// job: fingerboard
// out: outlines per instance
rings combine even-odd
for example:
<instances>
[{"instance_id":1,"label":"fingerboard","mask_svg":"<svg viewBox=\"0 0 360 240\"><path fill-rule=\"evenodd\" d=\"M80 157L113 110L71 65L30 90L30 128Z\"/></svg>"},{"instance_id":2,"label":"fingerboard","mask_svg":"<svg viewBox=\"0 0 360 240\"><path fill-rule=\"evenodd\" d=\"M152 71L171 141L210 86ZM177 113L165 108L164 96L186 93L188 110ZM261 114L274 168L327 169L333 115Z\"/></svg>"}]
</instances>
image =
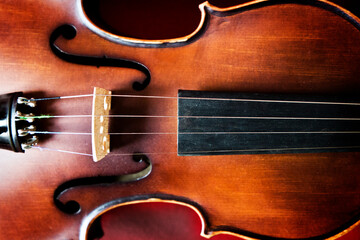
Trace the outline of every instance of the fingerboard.
<instances>
[{"instance_id":1,"label":"fingerboard","mask_svg":"<svg viewBox=\"0 0 360 240\"><path fill-rule=\"evenodd\" d=\"M360 151L360 98L356 96L324 96L302 95L234 93L194 91L179 90L178 95L178 155L183 156L212 155L258 154L298 153Z\"/></svg>"}]
</instances>

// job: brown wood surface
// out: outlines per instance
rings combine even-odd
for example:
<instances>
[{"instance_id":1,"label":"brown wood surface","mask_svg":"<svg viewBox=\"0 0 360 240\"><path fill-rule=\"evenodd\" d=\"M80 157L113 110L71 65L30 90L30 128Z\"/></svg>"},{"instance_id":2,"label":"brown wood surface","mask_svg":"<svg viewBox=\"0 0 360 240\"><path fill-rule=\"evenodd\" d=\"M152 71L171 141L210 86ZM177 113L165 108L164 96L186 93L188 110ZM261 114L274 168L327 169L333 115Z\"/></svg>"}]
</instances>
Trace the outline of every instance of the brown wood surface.
<instances>
[{"instance_id":1,"label":"brown wood surface","mask_svg":"<svg viewBox=\"0 0 360 240\"><path fill-rule=\"evenodd\" d=\"M90 93L95 85L119 93L176 96L178 89L223 91L301 93L359 93L360 31L343 18L329 11L317 7L293 4L276 5L235 12L226 17L221 14L209 14L204 32L190 43L180 47L160 48L145 48L121 45L100 37L88 29L79 18L74 0L56 1L15 1L5 0L0 3L0 73L1 93L24 91L28 97L72 95ZM68 215L58 210L53 203L53 191L63 182L80 177L121 174L140 170L144 165L134 163L129 156L110 155L98 163L93 163L90 157L32 149L23 154L1 151L0 168L0 239L77 239L82 219L94 208L111 200L138 195L165 194L187 199L199 205L207 215L208 229L219 226L231 226L235 231L244 231L267 236L289 238L305 238L325 234L341 227L359 216L360 196L359 153L339 153L186 157L178 157L174 154L153 154L148 156L155 165L150 177L135 183L102 187L85 187L73 189L62 196L63 201L75 199L82 205L82 212L76 215ZM135 60L145 64L152 72L152 82L143 92L132 91L132 83L144 77L136 70L85 66L68 63L56 57L49 48L49 36L56 27L66 23L73 24L79 32L75 40L60 39L57 44L71 53L100 56L104 55ZM155 152L165 153L176 152L176 136L151 136L111 137L112 153ZM176 115L176 101L153 99L112 99L112 113L164 115ZM176 131L177 123L175 119L137 119L110 121L112 131ZM86 136L52 136L41 139L39 146L90 153L92 140ZM49 102L40 106L45 113L58 114L91 114L91 99L70 99ZM77 119L55 119L42 124L43 130L87 132L91 129L91 120Z\"/></svg>"}]
</instances>

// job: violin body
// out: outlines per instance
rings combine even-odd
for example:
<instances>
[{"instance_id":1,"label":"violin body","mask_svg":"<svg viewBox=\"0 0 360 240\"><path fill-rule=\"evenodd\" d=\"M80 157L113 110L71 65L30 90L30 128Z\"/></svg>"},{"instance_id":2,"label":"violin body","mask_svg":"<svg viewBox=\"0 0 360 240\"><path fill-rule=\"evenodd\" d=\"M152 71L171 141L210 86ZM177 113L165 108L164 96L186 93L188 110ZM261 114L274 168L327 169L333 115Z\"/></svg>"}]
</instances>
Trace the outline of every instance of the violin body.
<instances>
[{"instance_id":1,"label":"violin body","mask_svg":"<svg viewBox=\"0 0 360 240\"><path fill-rule=\"evenodd\" d=\"M113 35L94 26L81 10L82 1L5 1L0 2L0 62L1 94L20 91L30 98L88 94L95 85L110 90L115 94L125 94L155 96L177 96L179 90L223 92L313 94L358 94L360 87L360 23L358 18L345 10L327 1L307 1L299 5L293 1L257 1L221 10L205 2L201 5L202 19L196 31L188 36L171 40L139 40ZM196 211L203 220L203 235L208 237L220 233L225 233L253 238L335 238L344 234L359 223L360 205L360 152L260 154L194 156L177 156L177 135L155 135L115 136L111 138L111 154L95 164L90 157L52 151L27 150L26 153L0 152L0 239L77 239L87 237L89 225L108 208L139 202L160 201L184 205ZM122 67L98 67L67 62L55 55L48 43L53 31L63 24L72 24L76 29L76 37L70 40L60 37L54 43L65 51L76 55L128 59L143 63L151 71L151 81L142 89L133 89L134 82L142 82L145 76L141 71ZM59 210L54 203L54 191L61 185L71 180L90 177L122 175L142 170L146 164L133 161L131 155L119 155L123 153L165 153L146 155L152 163L152 173L145 178L131 183L90 185L70 188L60 196L61 203L76 199L82 210L72 215ZM163 99L141 98L114 99L112 103L112 111L117 114L172 116L177 114L177 101ZM175 132L178 126L177 119L111 119L110 127L113 131L134 132ZM91 140L89 136L54 135L40 138L39 145L50 148L79 152L91 152ZM79 98L49 101L41 104L41 112L59 115L91 114L91 100ZM90 119L48 119L40 123L45 130L87 132L90 128Z\"/></svg>"}]
</instances>

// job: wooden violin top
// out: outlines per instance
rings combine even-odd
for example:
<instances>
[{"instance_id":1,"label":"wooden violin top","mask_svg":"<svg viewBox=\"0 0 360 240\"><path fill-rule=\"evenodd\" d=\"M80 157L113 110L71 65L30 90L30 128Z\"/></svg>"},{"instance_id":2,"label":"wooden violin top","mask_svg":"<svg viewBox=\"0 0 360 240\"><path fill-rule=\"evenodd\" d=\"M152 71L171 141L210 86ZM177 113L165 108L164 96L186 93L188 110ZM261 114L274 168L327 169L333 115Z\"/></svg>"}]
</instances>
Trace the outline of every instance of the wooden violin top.
<instances>
[{"instance_id":1,"label":"wooden violin top","mask_svg":"<svg viewBox=\"0 0 360 240\"><path fill-rule=\"evenodd\" d=\"M81 0L47 1L4 1L0 2L0 72L1 94L22 90L26 96L33 98L90 94L94 86L110 90L114 94L145 96L166 96L170 98L113 98L111 114L122 115L176 116L172 117L118 118L111 119L109 132L138 133L178 133L178 106L176 98L179 90L269 94L354 95L359 94L360 58L360 19L350 12L328 1L257 1L222 9L205 2L200 7L201 16L199 25L194 32L186 36L156 41L117 35L94 25L84 12ZM92 162L91 157L63 152L32 149L23 154L1 151L0 164L0 239L78 239L83 222L91 224L92 220L84 221L95 208L112 201L119 203L157 199L177 202L194 208L204 219L203 235L208 237L224 231L253 238L317 239L334 238L343 234L359 223L360 189L359 152L341 152L184 156L178 156L177 134L135 134L111 136L111 153L98 163ZM61 202L75 200L82 208L77 214L65 214L54 204L54 192L59 186L74 179L103 176L116 176L140 171L146 167L146 163L132 161L133 154L145 154L152 164L152 173L144 179L132 183L71 187L59 197ZM143 64L151 72L151 80L144 82L146 70L136 64L131 68L113 66L106 60L96 62L107 62L99 67L92 66L88 60L74 64L76 57L60 58L49 45L50 37L56 28L68 23L76 28L76 35L72 40L59 35L53 43L68 54L109 59L126 59ZM39 113L55 115L91 115L91 100L86 98L39 101ZM41 135L39 147L83 153L91 153L91 139L88 135ZM91 118L55 118L51 119L38 119L39 130L62 132L90 132ZM134 89L135 81L142 86L141 91Z\"/></svg>"}]
</instances>

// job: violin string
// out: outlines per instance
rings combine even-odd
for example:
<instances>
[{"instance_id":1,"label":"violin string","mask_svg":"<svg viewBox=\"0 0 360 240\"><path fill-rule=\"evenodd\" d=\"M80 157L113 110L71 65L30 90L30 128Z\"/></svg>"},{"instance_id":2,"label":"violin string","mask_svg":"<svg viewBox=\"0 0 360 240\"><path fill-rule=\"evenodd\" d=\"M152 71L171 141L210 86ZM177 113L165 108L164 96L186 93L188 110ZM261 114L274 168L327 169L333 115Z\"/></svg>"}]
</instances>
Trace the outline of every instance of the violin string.
<instances>
[{"instance_id":1,"label":"violin string","mask_svg":"<svg viewBox=\"0 0 360 240\"><path fill-rule=\"evenodd\" d=\"M97 95L100 96L122 97L127 98L142 98L165 99L173 99L177 100L182 99L220 101L230 101L253 102L287 103L314 104L326 104L349 105L360 105L360 103L344 102L327 102L305 101L276 100L268 99L242 99L220 98L209 98L187 97L148 96L137 95ZM359 118L322 118L290 117L249 117L215 116L164 116L142 115L109 115L102 117L107 117L140 118L140 117L177 118L231 118L254 119L291 119L314 120L360 120ZM183 132L155 133L157 132L149 133L108 133L111 135L130 135L138 134L136 135L151 134L160 134L164 135L173 134L171 135L180 134L311 134L322 134L326 133L330 134L339 133L348 134L346 133L356 134L360 133L359 131L316 131L312 132ZM347 147L331 147L309 148L293 148L271 149L256 149L234 150L205 151L206 153L215 152L221 153L232 152L261 151L301 150L300 149L306 150L317 149L357 148L360 148L357 146L351 146ZM63 97L45 98L31 99L31 101L37 101L74 98L89 97L93 97L95 94L86 94L84 95L62 96ZM37 131L32 131L31 134L56 134L91 135L91 133L60 132ZM27 117L30 118L44 118L77 117L94 117L91 115L59 115L57 116L44 115L40 116ZM63 150L44 148L36 146L35 148L42 150L48 150L88 156L92 156L92 154L81 153L77 152ZM198 152L178 153L142 153L145 154L200 154L205 152L203 151L196 151ZM122 154L115 154L118 155L134 155L131 153L124 153Z\"/></svg>"},{"instance_id":2,"label":"violin string","mask_svg":"<svg viewBox=\"0 0 360 240\"><path fill-rule=\"evenodd\" d=\"M55 151L57 152L66 153L78 155L88 156L92 157L93 155L91 154L83 153L72 151L63 150L50 148L43 147L37 146L33 146L30 148L34 149L37 149L41 151L45 150L48 151Z\"/></svg>"},{"instance_id":3,"label":"violin string","mask_svg":"<svg viewBox=\"0 0 360 240\"><path fill-rule=\"evenodd\" d=\"M35 98L27 99L30 101L40 101L57 100L62 99L79 98L88 97L92 97L95 95L93 94L85 94L81 95L66 96L56 97L49 97L39 98Z\"/></svg>"},{"instance_id":4,"label":"violin string","mask_svg":"<svg viewBox=\"0 0 360 240\"><path fill-rule=\"evenodd\" d=\"M41 151L45 150L48 151L52 151L66 153L79 155L88 156L92 157L93 155L91 154L78 152L72 151L63 150L51 148L36 146L32 146L31 148L37 149ZM124 156L142 155L147 154L145 155L150 155L171 154L179 154L176 152L165 152L161 153L161 152L156 153L156 152L151 152L146 153L112 153L109 155Z\"/></svg>"},{"instance_id":5,"label":"violin string","mask_svg":"<svg viewBox=\"0 0 360 240\"><path fill-rule=\"evenodd\" d=\"M112 94L108 95L104 94L84 94L82 95L76 95L56 97L40 98L31 99L28 101L33 101L56 100L61 99L80 98L84 97L103 96L117 97L128 98L140 98L163 99L170 99L177 100L181 99L196 100L219 101L229 101L252 102L258 102L279 103L283 103L314 104L318 104L341 105L352 105L359 106L360 103L348 102L337 102L315 101L307 101L285 100L262 99L246 99L228 98L198 97L182 97L166 96L144 95L136 95L116 94Z\"/></svg>"},{"instance_id":6,"label":"violin string","mask_svg":"<svg viewBox=\"0 0 360 240\"><path fill-rule=\"evenodd\" d=\"M274 132L270 132L272 131L266 132L267 131L259 132L254 131L252 132L234 132L230 131L226 132L218 132L214 131L216 132L128 132L110 133L107 134L111 135L178 135L206 135L217 134L222 135L227 134L232 135L230 134L238 135L245 134L243 135L250 134L248 135L255 134L360 134L360 131L298 131L290 132L292 131ZM41 134L74 135L92 135L92 133L78 132L62 132L42 131L29 131L30 134Z\"/></svg>"},{"instance_id":7,"label":"violin string","mask_svg":"<svg viewBox=\"0 0 360 240\"><path fill-rule=\"evenodd\" d=\"M217 150L201 151L197 151L181 152L177 153L180 154L189 154L218 153L223 153L242 152L252 152L254 151L259 152L264 151L262 152L271 151L288 151L307 150L322 150L341 149L353 149L360 148L360 146L336 146L334 147L314 147L294 148L273 148L267 149L269 148L250 149L230 150Z\"/></svg>"},{"instance_id":8,"label":"violin string","mask_svg":"<svg viewBox=\"0 0 360 240\"><path fill-rule=\"evenodd\" d=\"M92 133L78 132L64 132L48 131L29 131L29 134L44 134L61 135L88 135L86 136L92 135Z\"/></svg>"},{"instance_id":9,"label":"violin string","mask_svg":"<svg viewBox=\"0 0 360 240\"><path fill-rule=\"evenodd\" d=\"M249 116L190 116L182 115L184 116L166 115L132 115L115 114L111 115L94 115L96 117L120 118L193 118L200 119L198 118L211 119L255 119L278 120L330 120L359 121L360 118L335 118L325 117L321 118L311 117L290 117L260 116L251 117ZM17 118L22 120L31 119L38 119L61 118L90 118L94 116L92 115L39 115L35 116L18 116Z\"/></svg>"},{"instance_id":10,"label":"violin string","mask_svg":"<svg viewBox=\"0 0 360 240\"><path fill-rule=\"evenodd\" d=\"M220 150L200 151L178 152L156 152L134 153L110 153L109 156L121 156L146 155L159 155L182 154L199 154L222 153L230 153L253 152L282 151L286 151L309 150L322 150L345 149L355 149L360 148L360 146L336 146L334 147L317 147L295 148L275 148L269 149L265 148L255 149L228 150ZM80 155L92 157L93 155L91 154L78 152L51 148L36 146L32 146L32 149L37 149L41 151L52 151L71 154L78 155Z\"/></svg>"}]
</instances>

